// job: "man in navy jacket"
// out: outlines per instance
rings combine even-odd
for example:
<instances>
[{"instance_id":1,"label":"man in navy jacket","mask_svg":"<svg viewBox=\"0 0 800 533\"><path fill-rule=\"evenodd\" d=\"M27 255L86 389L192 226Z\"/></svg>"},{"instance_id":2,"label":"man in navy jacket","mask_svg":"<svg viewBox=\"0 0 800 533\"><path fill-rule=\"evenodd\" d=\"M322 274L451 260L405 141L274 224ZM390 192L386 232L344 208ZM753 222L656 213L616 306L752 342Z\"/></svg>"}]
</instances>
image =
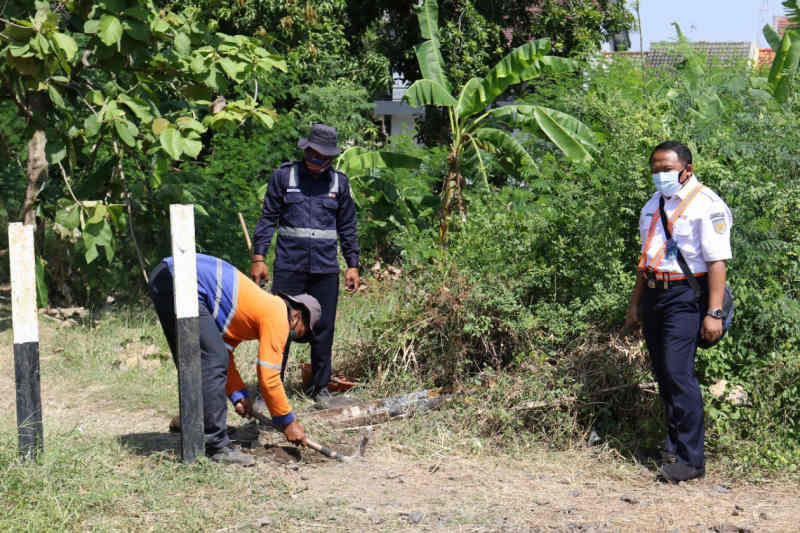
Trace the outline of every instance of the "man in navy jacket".
<instances>
[{"instance_id":1,"label":"man in navy jacket","mask_svg":"<svg viewBox=\"0 0 800 533\"><path fill-rule=\"evenodd\" d=\"M331 377L331 357L339 284L339 266L336 249L339 242L347 267L345 278L346 291L356 293L360 284L356 210L346 175L331 167L332 158L340 153L336 128L321 124L314 124L307 138L300 138L297 146L304 150L304 160L284 163L272 174L265 196L261 215L254 231L251 276L256 283L263 284L268 280L268 271L264 261L274 233L278 233L271 291L292 294L309 293L321 303L322 311L311 346L312 381L306 393L316 400L322 390L327 397L327 386Z\"/></svg>"}]
</instances>

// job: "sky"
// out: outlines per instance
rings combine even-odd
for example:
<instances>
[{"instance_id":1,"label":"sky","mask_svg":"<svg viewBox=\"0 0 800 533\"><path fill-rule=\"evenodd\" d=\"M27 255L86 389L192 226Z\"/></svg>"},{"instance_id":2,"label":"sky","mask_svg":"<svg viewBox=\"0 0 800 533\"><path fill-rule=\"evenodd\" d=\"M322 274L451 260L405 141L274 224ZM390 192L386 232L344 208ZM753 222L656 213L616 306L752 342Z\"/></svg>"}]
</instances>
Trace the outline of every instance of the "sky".
<instances>
[{"instance_id":1,"label":"sky","mask_svg":"<svg viewBox=\"0 0 800 533\"><path fill-rule=\"evenodd\" d=\"M692 41L756 41L760 47L768 47L760 29L766 24L773 24L773 16L783 16L784 10L781 0L640 0L640 10L642 22L644 49L649 51L651 42L675 40L677 34L670 22L677 21L686 37ZM631 50L640 51L640 37L638 32L631 32Z\"/></svg>"}]
</instances>

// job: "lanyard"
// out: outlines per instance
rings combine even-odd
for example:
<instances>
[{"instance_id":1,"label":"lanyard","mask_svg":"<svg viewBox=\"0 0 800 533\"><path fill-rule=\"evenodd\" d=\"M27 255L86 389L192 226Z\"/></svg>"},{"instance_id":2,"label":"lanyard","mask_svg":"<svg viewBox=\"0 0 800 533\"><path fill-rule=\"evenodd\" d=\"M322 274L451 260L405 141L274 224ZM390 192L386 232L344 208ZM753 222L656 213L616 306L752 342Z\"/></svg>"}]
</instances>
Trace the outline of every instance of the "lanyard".
<instances>
[{"instance_id":1,"label":"lanyard","mask_svg":"<svg viewBox=\"0 0 800 533\"><path fill-rule=\"evenodd\" d=\"M667 245L666 239L655 255L651 264L647 265L647 252L649 248L656 231L656 227L661 219L660 211L652 215L647 237L643 249L638 266L638 271L650 270L654 272L665 256ZM667 224L671 234L673 231L673 224L682 214L693 200L705 186L698 184L680 203L677 208L669 218Z\"/></svg>"}]
</instances>

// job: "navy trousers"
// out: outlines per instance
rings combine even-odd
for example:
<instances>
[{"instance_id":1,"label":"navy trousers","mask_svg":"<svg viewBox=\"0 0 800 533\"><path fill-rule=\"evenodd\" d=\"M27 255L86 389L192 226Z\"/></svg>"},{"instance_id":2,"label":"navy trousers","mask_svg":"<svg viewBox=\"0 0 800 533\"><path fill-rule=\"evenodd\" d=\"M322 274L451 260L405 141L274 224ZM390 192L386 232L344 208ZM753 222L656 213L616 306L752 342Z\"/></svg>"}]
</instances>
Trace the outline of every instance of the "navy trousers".
<instances>
[{"instance_id":1,"label":"navy trousers","mask_svg":"<svg viewBox=\"0 0 800 533\"><path fill-rule=\"evenodd\" d=\"M311 343L311 350L312 379L310 387L306 392L312 397L327 386L331 377L331 360L334 331L339 288L339 273L314 274L303 272L280 270L274 270L273 274L272 293L282 292L291 295L307 293L314 297L319 301L321 308L321 317L314 332L315 336Z\"/></svg>"},{"instance_id":2,"label":"navy trousers","mask_svg":"<svg viewBox=\"0 0 800 533\"><path fill-rule=\"evenodd\" d=\"M665 406L667 427L665 443L665 451L675 454L678 460L697 468L704 467L704 415L702 394L694 370L698 334L707 309L707 278L697 278L703 292L700 298L689 285L674 285L668 288L645 288L642 304L644 334L661 397Z\"/></svg>"},{"instance_id":3,"label":"navy trousers","mask_svg":"<svg viewBox=\"0 0 800 533\"><path fill-rule=\"evenodd\" d=\"M226 387L229 356L218 328L207 306L201 301L199 307L199 339L201 363L205 447L207 455L212 455L230 444L227 432L227 397L225 391ZM174 285L172 276L166 263L162 262L151 272L149 279L150 295L170 348L177 368L178 362L176 348L176 317L174 307Z\"/></svg>"}]
</instances>

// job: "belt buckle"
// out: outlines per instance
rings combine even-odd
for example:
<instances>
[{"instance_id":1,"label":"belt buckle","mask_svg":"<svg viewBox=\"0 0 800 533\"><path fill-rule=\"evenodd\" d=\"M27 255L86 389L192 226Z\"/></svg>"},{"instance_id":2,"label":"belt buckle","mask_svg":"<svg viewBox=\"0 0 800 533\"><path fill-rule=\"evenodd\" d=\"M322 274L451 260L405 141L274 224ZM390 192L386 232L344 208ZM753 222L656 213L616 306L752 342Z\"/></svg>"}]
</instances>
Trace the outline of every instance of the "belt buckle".
<instances>
[{"instance_id":1,"label":"belt buckle","mask_svg":"<svg viewBox=\"0 0 800 533\"><path fill-rule=\"evenodd\" d=\"M647 284L648 288L654 289L656 287L656 283L655 279L649 278L648 277Z\"/></svg>"}]
</instances>

